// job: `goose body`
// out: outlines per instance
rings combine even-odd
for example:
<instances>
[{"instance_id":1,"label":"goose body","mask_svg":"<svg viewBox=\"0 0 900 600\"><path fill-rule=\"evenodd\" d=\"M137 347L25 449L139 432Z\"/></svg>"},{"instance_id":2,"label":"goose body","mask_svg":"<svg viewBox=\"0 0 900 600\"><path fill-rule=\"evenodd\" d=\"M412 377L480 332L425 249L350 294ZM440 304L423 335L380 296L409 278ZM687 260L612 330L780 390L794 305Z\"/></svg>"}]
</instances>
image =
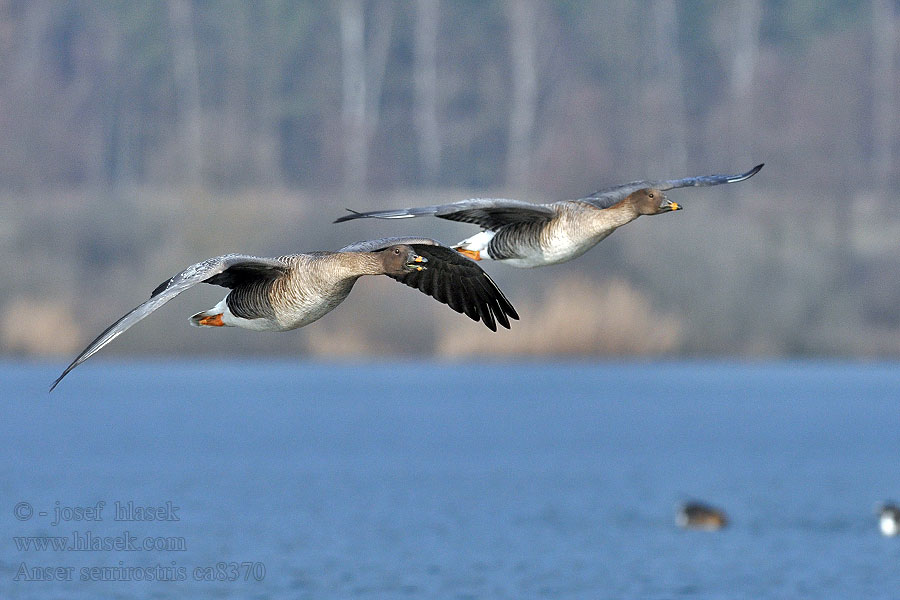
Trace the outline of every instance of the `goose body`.
<instances>
[{"instance_id":1,"label":"goose body","mask_svg":"<svg viewBox=\"0 0 900 600\"><path fill-rule=\"evenodd\" d=\"M509 329L509 319L519 319L516 311L493 281L477 264L438 242L425 238L386 238L353 244L335 252L318 252L269 258L230 254L209 259L193 265L162 283L152 292L151 297L107 328L74 360L52 384L51 392L68 373L138 322L184 291L200 283L219 285L232 290L216 306L191 316L190 323L196 326L228 326L260 331L288 331L310 324L331 311L346 298L359 278L366 275L385 275L417 289L495 331L497 323Z\"/></svg>"},{"instance_id":2,"label":"goose body","mask_svg":"<svg viewBox=\"0 0 900 600\"><path fill-rule=\"evenodd\" d=\"M665 191L675 188L709 186L744 181L760 171L762 164L745 173L737 175L712 175L660 181L637 181L600 190L580 199L537 204L508 199L472 199L448 204L413 208L351 213L335 220L339 222L360 218L399 219L430 215L445 219L476 224L482 228L481 232L456 244L453 248L475 260L498 260L517 267L529 268L565 262L582 255L617 229L642 215L652 215L679 210L684 207L667 199Z\"/></svg>"},{"instance_id":3,"label":"goose body","mask_svg":"<svg viewBox=\"0 0 900 600\"><path fill-rule=\"evenodd\" d=\"M274 260L284 265L283 276L270 279L259 279L251 283L237 286L214 307L191 317L191 324L197 326L212 325L208 320L220 314L223 326L231 326L260 331L289 331L309 324L319 319L332 310L348 296L358 278L365 274L376 274L377 264L371 264L367 256L359 253L338 253L297 254L279 257Z\"/></svg>"},{"instance_id":4,"label":"goose body","mask_svg":"<svg viewBox=\"0 0 900 600\"><path fill-rule=\"evenodd\" d=\"M554 216L541 226L520 225L516 227L502 227L497 231L483 231L453 246L460 252L476 260L501 260L513 267L528 268L561 263L581 256L621 226L641 215L631 203L614 210L598 210L591 205L575 201L562 201L546 205L553 211ZM672 202L670 207L665 210L677 210L681 207Z\"/></svg>"}]
</instances>

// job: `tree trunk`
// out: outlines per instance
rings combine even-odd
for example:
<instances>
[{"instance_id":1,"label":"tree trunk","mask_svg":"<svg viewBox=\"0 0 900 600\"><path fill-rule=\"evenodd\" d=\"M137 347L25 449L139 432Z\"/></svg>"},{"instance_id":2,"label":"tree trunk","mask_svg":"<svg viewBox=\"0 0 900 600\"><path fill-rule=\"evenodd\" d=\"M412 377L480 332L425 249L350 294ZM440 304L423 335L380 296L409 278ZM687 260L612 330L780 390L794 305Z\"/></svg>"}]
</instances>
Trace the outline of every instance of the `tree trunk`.
<instances>
[{"instance_id":1,"label":"tree trunk","mask_svg":"<svg viewBox=\"0 0 900 600\"><path fill-rule=\"evenodd\" d=\"M366 56L369 60L365 64L366 88L366 116L368 120L366 129L368 142L377 129L380 118L381 98L392 35L394 7L394 0L378 0L371 16L371 43L366 46Z\"/></svg>"},{"instance_id":2,"label":"tree trunk","mask_svg":"<svg viewBox=\"0 0 900 600\"><path fill-rule=\"evenodd\" d=\"M340 7L340 24L342 44L342 87L343 91L342 116L344 143L344 185L347 192L352 194L362 192L366 183L368 165L366 125L366 91L364 21L364 9L362 0L342 0Z\"/></svg>"},{"instance_id":3,"label":"tree trunk","mask_svg":"<svg viewBox=\"0 0 900 600\"><path fill-rule=\"evenodd\" d=\"M415 61L414 65L415 93L415 119L419 143L419 160L421 171L421 181L432 186L437 180L440 169L440 143L437 113L437 83L436 50L439 25L439 0L418 0L415 27Z\"/></svg>"},{"instance_id":4,"label":"tree trunk","mask_svg":"<svg viewBox=\"0 0 900 600\"><path fill-rule=\"evenodd\" d=\"M343 89L342 119L345 141L344 187L347 194L357 194L365 190L368 178L369 162L369 142L378 125L380 114L380 100L392 32L393 16L393 2L377 2L373 16L371 44L366 44L366 29L365 8L363 0L342 0L340 7L340 22L342 41Z\"/></svg>"},{"instance_id":5,"label":"tree trunk","mask_svg":"<svg viewBox=\"0 0 900 600\"><path fill-rule=\"evenodd\" d=\"M39 143L31 142L33 138L42 139L45 134L43 130L49 127L47 116L42 114L46 101L47 89L42 89L42 56L45 51L44 40L52 26L55 7L52 3L33 2L25 5L23 17L21 21L18 46L11 70L12 76L9 83L11 90L10 99L14 99L19 110L19 118L24 125L22 132L32 131L31 136L20 135L27 143L9 150L17 156L16 163L22 167L17 170L26 187L37 187L44 183L43 171L39 169L31 169L26 166L36 161L41 150Z\"/></svg>"},{"instance_id":6,"label":"tree trunk","mask_svg":"<svg viewBox=\"0 0 900 600\"><path fill-rule=\"evenodd\" d=\"M761 0L739 0L736 5L735 27L730 82L732 102L731 121L733 128L730 137L730 145L733 150L735 165L749 164L754 159L751 155L753 151L753 85L759 51L759 32L762 14ZM739 195L742 190L735 190Z\"/></svg>"},{"instance_id":7,"label":"tree trunk","mask_svg":"<svg viewBox=\"0 0 900 600\"><path fill-rule=\"evenodd\" d=\"M535 33L536 5L534 0L507 0L505 7L509 25L510 55L512 70L512 90L506 172L506 184L513 189L523 189L528 185L532 156L534 127L537 105L536 37Z\"/></svg>"},{"instance_id":8,"label":"tree trunk","mask_svg":"<svg viewBox=\"0 0 900 600\"><path fill-rule=\"evenodd\" d=\"M250 181L259 181L265 185L280 186L285 184L281 166L281 142L278 129L281 112L279 108L279 86L281 74L285 63L284 50L276 34L279 24L272 5L266 4L256 8L248 4L240 4L230 60L234 66L235 88L226 100L230 106L230 118L236 125L234 129L235 143L245 147L233 154L237 159L246 161L247 176ZM251 37L251 33L257 35L256 39ZM256 22L250 17L255 14Z\"/></svg>"},{"instance_id":9,"label":"tree trunk","mask_svg":"<svg viewBox=\"0 0 900 600\"><path fill-rule=\"evenodd\" d=\"M873 59L872 76L873 98L873 137L872 170L875 183L879 190L887 191L892 183L894 160L893 145L895 138L897 104L895 94L898 73L896 64L897 42L897 28L896 17L891 0L874 0L872 5L873 21Z\"/></svg>"},{"instance_id":10,"label":"tree trunk","mask_svg":"<svg viewBox=\"0 0 900 600\"><path fill-rule=\"evenodd\" d=\"M651 96L649 100L654 106L655 117L653 143L655 148L661 148L661 153L651 158L652 165L651 170L680 177L686 169L687 142L686 137L687 133L684 98L683 63L677 37L678 30L677 7L674 0L659 0L651 4L651 13L653 49L652 65Z\"/></svg>"},{"instance_id":11,"label":"tree trunk","mask_svg":"<svg viewBox=\"0 0 900 600\"><path fill-rule=\"evenodd\" d=\"M190 0L168 0L169 18L172 34L172 51L174 71L174 86L183 156L184 177L186 182L192 185L202 185L203 178L202 116L199 93L199 70L192 21L192 11Z\"/></svg>"}]
</instances>

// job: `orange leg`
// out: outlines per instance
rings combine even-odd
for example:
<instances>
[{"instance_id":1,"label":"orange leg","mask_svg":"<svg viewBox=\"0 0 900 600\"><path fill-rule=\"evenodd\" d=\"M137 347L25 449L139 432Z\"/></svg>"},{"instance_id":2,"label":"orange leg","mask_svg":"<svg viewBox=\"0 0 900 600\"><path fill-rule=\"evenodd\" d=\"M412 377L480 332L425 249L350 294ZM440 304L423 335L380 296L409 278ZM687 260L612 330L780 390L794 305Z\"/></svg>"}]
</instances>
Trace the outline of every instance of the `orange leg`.
<instances>
[{"instance_id":1,"label":"orange leg","mask_svg":"<svg viewBox=\"0 0 900 600\"><path fill-rule=\"evenodd\" d=\"M460 248L454 248L460 253L475 261L480 261L481 259L480 255L480 251L474 251L466 249Z\"/></svg>"},{"instance_id":2,"label":"orange leg","mask_svg":"<svg viewBox=\"0 0 900 600\"><path fill-rule=\"evenodd\" d=\"M225 325L222 318L223 315L221 313L215 315L203 317L198 321L199 325L208 326L212 326L221 327Z\"/></svg>"}]
</instances>

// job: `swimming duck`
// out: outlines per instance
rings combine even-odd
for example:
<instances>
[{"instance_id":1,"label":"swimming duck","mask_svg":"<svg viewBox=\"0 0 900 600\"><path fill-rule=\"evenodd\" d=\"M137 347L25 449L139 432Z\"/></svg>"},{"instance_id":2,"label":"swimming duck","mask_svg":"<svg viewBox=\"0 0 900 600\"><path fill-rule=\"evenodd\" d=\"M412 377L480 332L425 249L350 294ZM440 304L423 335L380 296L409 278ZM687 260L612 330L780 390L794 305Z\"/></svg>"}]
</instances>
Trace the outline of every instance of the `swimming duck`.
<instances>
[{"instance_id":1,"label":"swimming duck","mask_svg":"<svg viewBox=\"0 0 900 600\"><path fill-rule=\"evenodd\" d=\"M152 293L150 298L115 322L90 343L51 385L50 392L71 371L135 324L184 291L201 282L230 288L228 295L213 308L195 314L189 319L193 326L231 326L260 331L287 331L307 325L319 319L332 310L347 297L356 281L363 275L386 275L420 291L496 331L496 322L509 329L509 319L519 319L516 311L490 277L475 263L437 241L425 238L384 238L355 243L335 252L316 252L269 258L232 254L211 258L193 265L162 283Z\"/></svg>"},{"instance_id":2,"label":"swimming duck","mask_svg":"<svg viewBox=\"0 0 900 600\"><path fill-rule=\"evenodd\" d=\"M879 511L879 524L882 535L890 537L900 535L900 507L893 504L884 504Z\"/></svg>"},{"instance_id":3,"label":"swimming duck","mask_svg":"<svg viewBox=\"0 0 900 600\"><path fill-rule=\"evenodd\" d=\"M684 504L680 507L676 516L676 524L682 528L697 529L711 531L720 529L726 526L728 521L724 511L699 502L689 502Z\"/></svg>"},{"instance_id":4,"label":"swimming duck","mask_svg":"<svg viewBox=\"0 0 900 600\"><path fill-rule=\"evenodd\" d=\"M712 175L660 181L637 181L600 190L580 199L538 204L508 199L471 199L448 204L413 208L360 212L349 209L351 213L336 219L335 223L361 218L399 219L430 215L446 219L479 225L484 230L452 247L473 260L498 260L517 267L534 267L560 263L580 256L620 227L643 215L654 215L683 209L682 205L669 200L664 192L675 188L709 186L745 181L761 170L762 164L741 175Z\"/></svg>"}]
</instances>

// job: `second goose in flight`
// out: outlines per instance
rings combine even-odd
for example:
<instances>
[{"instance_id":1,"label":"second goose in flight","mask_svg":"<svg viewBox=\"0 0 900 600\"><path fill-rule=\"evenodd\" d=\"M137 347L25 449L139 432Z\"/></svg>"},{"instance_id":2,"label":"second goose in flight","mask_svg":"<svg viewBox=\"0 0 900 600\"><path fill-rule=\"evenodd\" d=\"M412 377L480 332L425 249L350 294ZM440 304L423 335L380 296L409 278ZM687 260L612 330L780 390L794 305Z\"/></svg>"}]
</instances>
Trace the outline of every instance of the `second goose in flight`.
<instances>
[{"instance_id":1,"label":"second goose in flight","mask_svg":"<svg viewBox=\"0 0 900 600\"><path fill-rule=\"evenodd\" d=\"M209 259L191 266L161 284L152 292L151 297L107 328L74 360L52 384L50 391L72 370L138 322L184 291L202 282L230 288L231 292L214 307L190 317L194 326L232 326L261 331L287 331L312 323L331 311L347 297L356 281L363 275L386 275L426 294L496 331L496 322L509 329L509 319L519 319L516 311L490 277L474 262L433 240L424 238L386 238L355 243L336 252L317 252L268 258L231 254Z\"/></svg>"},{"instance_id":2,"label":"second goose in flight","mask_svg":"<svg viewBox=\"0 0 900 600\"><path fill-rule=\"evenodd\" d=\"M637 181L600 190L580 199L539 204L507 199L472 199L448 204L414 208L361 212L352 211L334 222L363 218L401 219L427 215L479 225L483 231L457 244L454 249L474 260L490 259L499 260L516 267L534 267L560 263L580 256L620 227L643 215L652 215L678 210L683 206L669 200L663 192L671 189L693 186L710 186L744 181L757 173L764 166L761 164L740 175L712 175L660 181Z\"/></svg>"}]
</instances>

